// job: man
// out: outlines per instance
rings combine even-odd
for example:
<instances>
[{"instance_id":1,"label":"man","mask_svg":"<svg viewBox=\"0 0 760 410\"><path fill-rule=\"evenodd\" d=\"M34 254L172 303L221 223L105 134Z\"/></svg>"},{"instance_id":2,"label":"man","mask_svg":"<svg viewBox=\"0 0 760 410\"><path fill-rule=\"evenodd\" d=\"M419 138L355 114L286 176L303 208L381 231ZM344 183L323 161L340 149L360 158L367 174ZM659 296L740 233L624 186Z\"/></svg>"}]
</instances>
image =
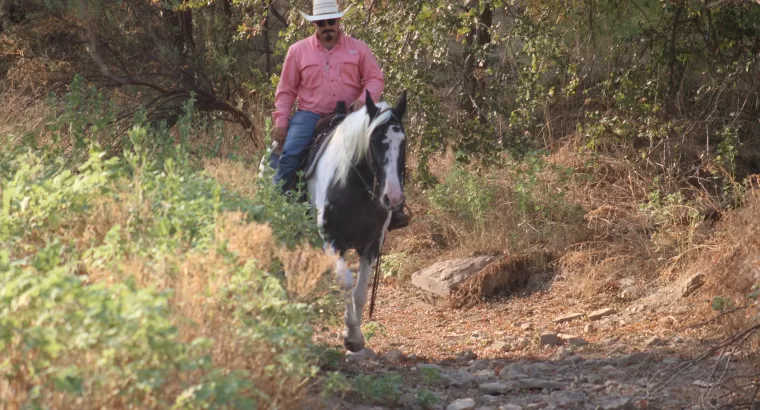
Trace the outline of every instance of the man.
<instances>
[{"instance_id":1,"label":"man","mask_svg":"<svg viewBox=\"0 0 760 410\"><path fill-rule=\"evenodd\" d=\"M283 148L279 160L272 158L272 166L276 168L275 183L282 183L284 191L295 176L296 169L311 141L320 116L333 113L338 102L342 101L349 105L350 112L360 108L364 105L365 90L369 91L373 101L379 101L384 87L384 76L375 58L366 43L341 33L340 20L346 12L339 12L336 0L313 0L313 16L301 12L302 16L316 27L314 36L298 41L288 49L282 70L280 81L275 94L275 110L272 115L275 127L274 141ZM405 227L409 222L409 218L402 209L393 212L389 230ZM297 97L299 110L289 119L290 112Z\"/></svg>"}]
</instances>

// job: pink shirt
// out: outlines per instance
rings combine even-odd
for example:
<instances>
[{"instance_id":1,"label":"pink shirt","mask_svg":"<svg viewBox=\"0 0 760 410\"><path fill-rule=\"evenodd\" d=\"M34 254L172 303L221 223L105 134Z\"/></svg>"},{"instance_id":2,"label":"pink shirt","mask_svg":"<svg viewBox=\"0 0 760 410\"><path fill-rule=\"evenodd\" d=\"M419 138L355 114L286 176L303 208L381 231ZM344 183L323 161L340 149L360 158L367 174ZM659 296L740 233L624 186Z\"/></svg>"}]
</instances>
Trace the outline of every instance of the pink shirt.
<instances>
[{"instance_id":1,"label":"pink shirt","mask_svg":"<svg viewBox=\"0 0 760 410\"><path fill-rule=\"evenodd\" d=\"M333 112L338 101L346 101L346 107L359 98L364 101L365 89L369 91L373 101L378 101L384 88L384 76L375 58L369 48L364 42L341 33L333 50L326 50L321 44L316 34L293 44L288 50L275 96L275 109L273 116L276 127L287 127L289 118L294 102L298 97L298 109L310 111L323 115Z\"/></svg>"}]
</instances>

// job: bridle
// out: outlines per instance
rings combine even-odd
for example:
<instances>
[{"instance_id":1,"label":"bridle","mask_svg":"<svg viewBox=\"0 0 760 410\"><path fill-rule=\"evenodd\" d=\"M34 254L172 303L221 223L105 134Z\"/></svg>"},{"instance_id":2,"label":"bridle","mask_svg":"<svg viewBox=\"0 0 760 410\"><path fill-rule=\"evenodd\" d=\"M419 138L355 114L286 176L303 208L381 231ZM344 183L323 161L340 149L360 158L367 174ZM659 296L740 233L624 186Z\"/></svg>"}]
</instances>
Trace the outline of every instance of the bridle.
<instances>
[{"instance_id":1,"label":"bridle","mask_svg":"<svg viewBox=\"0 0 760 410\"><path fill-rule=\"evenodd\" d=\"M378 169L374 159L374 154L372 145L370 140L368 147L367 162L373 178L372 185L368 184L357 169L355 164L352 168L357 175L367 191L370 195L373 202L377 202L378 197L376 192L378 188ZM401 123L392 111L392 108L387 108L383 110L379 110L370 120L370 124L382 114L388 111L391 111L391 118L395 119L397 123L401 126ZM370 134L369 138L371 138Z\"/></svg>"}]
</instances>

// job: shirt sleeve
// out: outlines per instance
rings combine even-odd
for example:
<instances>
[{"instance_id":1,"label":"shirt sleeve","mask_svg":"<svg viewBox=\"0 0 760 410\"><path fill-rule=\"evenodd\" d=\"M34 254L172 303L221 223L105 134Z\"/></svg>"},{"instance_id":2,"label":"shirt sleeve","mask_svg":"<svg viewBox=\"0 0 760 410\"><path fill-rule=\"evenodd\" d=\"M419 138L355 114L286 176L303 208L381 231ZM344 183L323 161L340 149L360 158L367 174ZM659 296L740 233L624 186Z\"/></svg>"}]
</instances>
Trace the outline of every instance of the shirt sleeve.
<instances>
[{"instance_id":1,"label":"shirt sleeve","mask_svg":"<svg viewBox=\"0 0 760 410\"><path fill-rule=\"evenodd\" d=\"M297 95L298 86L300 79L300 75L294 47L290 47L285 58L280 78L275 94L274 102L275 104L275 110L272 114L275 125L275 127L287 127L290 114Z\"/></svg>"},{"instance_id":2,"label":"shirt sleeve","mask_svg":"<svg viewBox=\"0 0 760 410\"><path fill-rule=\"evenodd\" d=\"M364 80L364 88L362 91L360 99L364 101L366 93L368 90L374 102L380 101L384 87L384 76L378 62L369 48L366 44L362 44L362 57L360 61L360 67L362 79Z\"/></svg>"}]
</instances>

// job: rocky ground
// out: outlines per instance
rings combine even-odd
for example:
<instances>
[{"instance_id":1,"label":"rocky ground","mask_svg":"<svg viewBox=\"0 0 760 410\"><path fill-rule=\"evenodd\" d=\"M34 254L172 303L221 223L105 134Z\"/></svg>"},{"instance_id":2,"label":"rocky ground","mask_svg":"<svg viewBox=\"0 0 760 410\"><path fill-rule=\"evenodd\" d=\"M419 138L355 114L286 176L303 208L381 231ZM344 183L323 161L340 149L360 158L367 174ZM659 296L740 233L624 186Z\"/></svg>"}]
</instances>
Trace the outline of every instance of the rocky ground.
<instances>
[{"instance_id":1,"label":"rocky ground","mask_svg":"<svg viewBox=\"0 0 760 410\"><path fill-rule=\"evenodd\" d=\"M331 397L314 407L341 409L504 409L697 409L718 408L739 392L745 394L756 380L751 362L738 351L706 353L724 337L708 326L692 326L706 319L700 315L707 300L693 285L693 278L634 300L604 298L605 306L573 297L572 287L560 278L535 278L537 284L523 294L485 302L468 309L452 309L444 303L430 304L428 295L407 282L387 283L380 286L374 318L364 326L369 348L360 354L341 358L337 368L350 381L352 388L340 397ZM338 347L340 326L325 326L317 336L318 342ZM616 290L642 294L642 288Z\"/></svg>"}]
</instances>

